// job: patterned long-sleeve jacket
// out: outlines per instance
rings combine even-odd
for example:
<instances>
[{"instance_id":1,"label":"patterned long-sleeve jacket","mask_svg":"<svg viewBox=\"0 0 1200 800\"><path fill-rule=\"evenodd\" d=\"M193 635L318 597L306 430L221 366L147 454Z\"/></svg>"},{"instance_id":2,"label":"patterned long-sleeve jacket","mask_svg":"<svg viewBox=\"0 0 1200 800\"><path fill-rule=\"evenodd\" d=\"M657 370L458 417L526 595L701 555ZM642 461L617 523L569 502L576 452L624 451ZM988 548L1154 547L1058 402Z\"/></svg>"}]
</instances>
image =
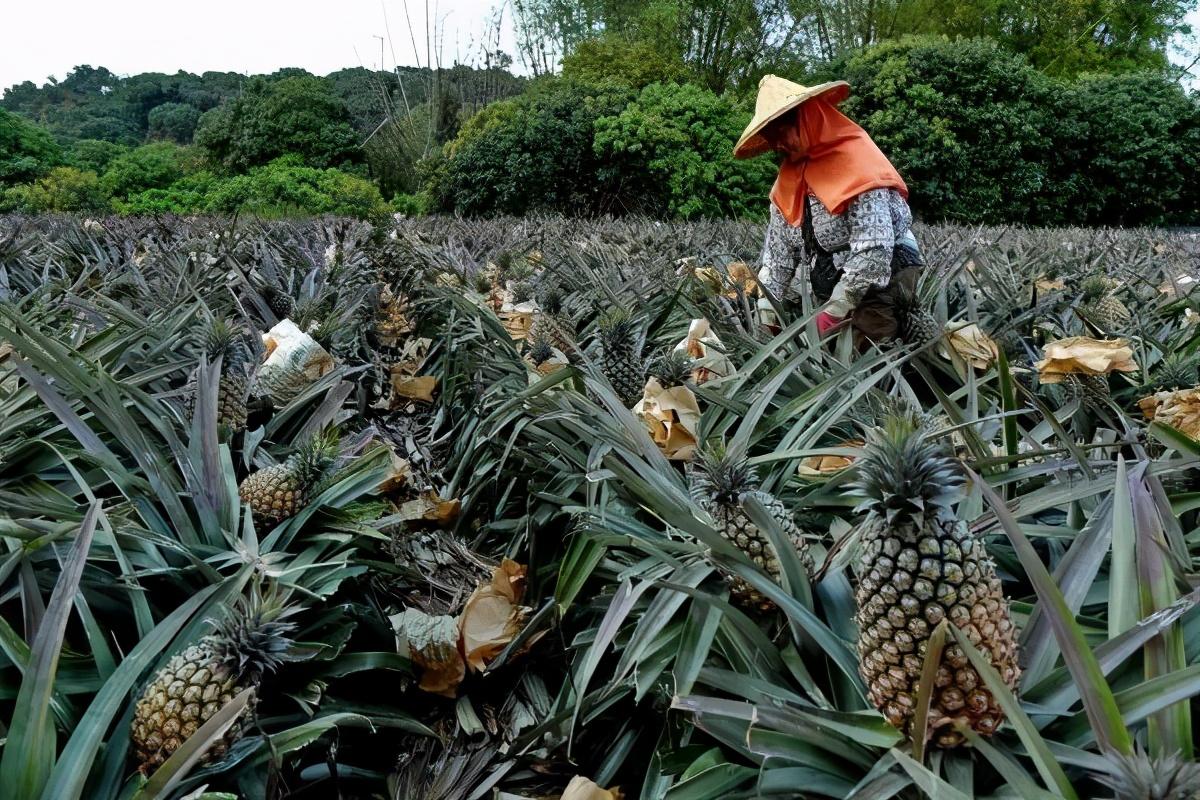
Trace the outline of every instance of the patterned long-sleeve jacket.
<instances>
[{"instance_id":1,"label":"patterned long-sleeve jacket","mask_svg":"<svg viewBox=\"0 0 1200 800\"><path fill-rule=\"evenodd\" d=\"M843 317L849 314L867 292L876 287L884 288L890 280L894 244L907 241L915 248L916 243L910 231L912 222L911 212L902 195L893 188L870 189L852 199L842 214L833 214L814 196L808 197L814 235L821 248L833 253L834 264L842 271L842 276L834 290L827 309L834 316ZM773 203L763 251L759 279L775 297L794 302L808 289L808 271L813 255L805 252L801 226L791 226Z\"/></svg>"}]
</instances>

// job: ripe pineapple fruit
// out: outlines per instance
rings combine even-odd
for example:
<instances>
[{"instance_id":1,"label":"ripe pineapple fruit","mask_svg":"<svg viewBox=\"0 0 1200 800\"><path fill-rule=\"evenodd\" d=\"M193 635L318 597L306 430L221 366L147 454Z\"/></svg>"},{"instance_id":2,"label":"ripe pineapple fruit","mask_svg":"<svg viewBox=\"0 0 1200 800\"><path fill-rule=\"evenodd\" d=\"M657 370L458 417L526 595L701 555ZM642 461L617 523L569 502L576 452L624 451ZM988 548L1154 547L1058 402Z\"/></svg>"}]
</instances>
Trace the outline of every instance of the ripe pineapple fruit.
<instances>
[{"instance_id":1,"label":"ripe pineapple fruit","mask_svg":"<svg viewBox=\"0 0 1200 800\"><path fill-rule=\"evenodd\" d=\"M272 522L279 522L293 515L313 497L330 472L338 453L338 439L332 435L317 435L303 444L282 463L258 470L244 479L239 488L239 495L243 502L249 504L255 517Z\"/></svg>"},{"instance_id":2,"label":"ripe pineapple fruit","mask_svg":"<svg viewBox=\"0 0 1200 800\"><path fill-rule=\"evenodd\" d=\"M860 668L872 702L892 725L909 733L928 639L942 619L960 628L990 661L1007 685L1014 688L1018 676L1016 634L998 577L981 541L976 540L964 521L957 519L951 507L963 483L957 464L939 443L930 440L915 415L895 415L886 418L882 425L868 430L866 451L858 463L859 477L853 491L865 500L858 508L870 511L861 527L861 557L857 593ZM1003 718L1002 709L958 645L949 639L941 657L930 707L928 736L941 746L955 746L963 740L953 725L959 720L985 736L994 733Z\"/></svg>"},{"instance_id":3,"label":"ripe pineapple fruit","mask_svg":"<svg viewBox=\"0 0 1200 800\"><path fill-rule=\"evenodd\" d=\"M1104 276L1092 276L1081 283L1081 298L1080 309L1087 320L1098 326L1105 332L1120 331L1127 327L1131 320L1131 313L1127 307L1113 295L1113 283Z\"/></svg>"},{"instance_id":4,"label":"ripe pineapple fruit","mask_svg":"<svg viewBox=\"0 0 1200 800\"><path fill-rule=\"evenodd\" d=\"M792 542L807 573L811 575L814 570L813 560L802 532L780 500L760 490L756 473L745 458L731 455L719 447L698 453L690 469L690 490L694 499L715 520L717 531L778 583L782 571L781 564L767 534L756 526L744 509L744 501L752 496L760 502ZM769 611L775 607L774 603L742 578L727 574L732 600L744 608L760 611Z\"/></svg>"},{"instance_id":5,"label":"ripe pineapple fruit","mask_svg":"<svg viewBox=\"0 0 1200 800\"><path fill-rule=\"evenodd\" d=\"M247 420L247 405L249 400L253 355L245 337L223 320L214 320L204 334L203 347L206 357L210 362L221 356L221 367L217 395L217 422L235 431L243 429ZM193 412L197 387L197 372L192 372L187 389L187 404L189 416Z\"/></svg>"},{"instance_id":6,"label":"ripe pineapple fruit","mask_svg":"<svg viewBox=\"0 0 1200 800\"><path fill-rule=\"evenodd\" d=\"M617 395L627 407L641 399L646 379L646 366L642 354L642 337L635 324L625 310L615 309L603 315L599 321L599 335L601 346L601 371L611 384Z\"/></svg>"},{"instance_id":7,"label":"ripe pineapple fruit","mask_svg":"<svg viewBox=\"0 0 1200 800\"><path fill-rule=\"evenodd\" d=\"M142 773L147 774L164 762L205 722L245 689L258 690L266 673L274 670L282 662L291 643L288 637L295 626L284 620L290 613L272 597L263 598L257 593L238 602L226 618L216 623L214 631L172 657L145 689L136 705L131 731L132 746ZM242 735L245 712L242 720L232 726L220 740L214 742L205 754L203 763L217 762Z\"/></svg>"}]
</instances>

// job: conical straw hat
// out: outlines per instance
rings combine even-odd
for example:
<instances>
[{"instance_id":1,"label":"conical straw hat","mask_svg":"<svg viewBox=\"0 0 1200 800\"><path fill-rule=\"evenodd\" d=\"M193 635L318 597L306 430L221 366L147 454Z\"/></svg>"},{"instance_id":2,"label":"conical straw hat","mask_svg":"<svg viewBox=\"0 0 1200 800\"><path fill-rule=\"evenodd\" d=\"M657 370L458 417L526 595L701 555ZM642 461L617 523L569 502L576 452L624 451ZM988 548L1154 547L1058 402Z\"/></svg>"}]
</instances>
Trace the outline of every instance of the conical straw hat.
<instances>
[{"instance_id":1,"label":"conical straw hat","mask_svg":"<svg viewBox=\"0 0 1200 800\"><path fill-rule=\"evenodd\" d=\"M734 148L734 155L739 158L747 158L759 155L769 150L770 146L760 134L768 124L806 101L824 95L829 102L838 103L849 94L849 84L844 81L827 82L813 87L808 87L767 73L760 81L754 116L740 137Z\"/></svg>"}]
</instances>

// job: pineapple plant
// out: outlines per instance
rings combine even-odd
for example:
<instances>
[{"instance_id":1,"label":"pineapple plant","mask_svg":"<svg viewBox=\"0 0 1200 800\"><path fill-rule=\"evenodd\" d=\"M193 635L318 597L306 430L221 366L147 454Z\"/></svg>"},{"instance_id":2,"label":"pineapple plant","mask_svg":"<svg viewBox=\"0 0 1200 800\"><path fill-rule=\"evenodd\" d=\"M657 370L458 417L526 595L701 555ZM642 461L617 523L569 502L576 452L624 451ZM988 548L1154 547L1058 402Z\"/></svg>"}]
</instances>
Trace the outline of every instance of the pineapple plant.
<instances>
[{"instance_id":1,"label":"pineapple plant","mask_svg":"<svg viewBox=\"0 0 1200 800\"><path fill-rule=\"evenodd\" d=\"M791 541L807 573L812 575L814 566L808 543L789 512L778 498L760 489L756 473L746 458L729 453L719 446L699 452L690 469L690 491L695 501L716 521L716 530L777 583L782 573L780 561L768 536L751 519L744 507L745 501L752 497L758 500ZM726 578L733 602L747 609L765 612L776 607L773 602L741 577L727 574Z\"/></svg>"},{"instance_id":2,"label":"pineapple plant","mask_svg":"<svg viewBox=\"0 0 1200 800\"><path fill-rule=\"evenodd\" d=\"M1196 386L1200 381L1195 357L1187 354L1166 356L1155 369L1152 374L1150 383L1146 388L1152 391L1167 391L1190 388Z\"/></svg>"},{"instance_id":3,"label":"pineapple plant","mask_svg":"<svg viewBox=\"0 0 1200 800\"><path fill-rule=\"evenodd\" d=\"M334 434L319 434L307 440L283 462L258 470L244 479L239 488L239 497L250 506L255 517L264 521L279 522L293 515L318 493L323 482L329 477L338 454L338 440Z\"/></svg>"},{"instance_id":4,"label":"pineapple plant","mask_svg":"<svg viewBox=\"0 0 1200 800\"><path fill-rule=\"evenodd\" d=\"M693 378L693 361L686 353L679 351L670 351L650 361L648 365L648 375L656 379L663 388L687 385Z\"/></svg>"},{"instance_id":5,"label":"pineapple plant","mask_svg":"<svg viewBox=\"0 0 1200 800\"><path fill-rule=\"evenodd\" d=\"M1132 755L1110 753L1107 757L1111 766L1108 771L1097 775L1097 780L1113 791L1113 800L1200 800L1200 763L1184 759L1179 752L1155 758L1138 748Z\"/></svg>"},{"instance_id":6,"label":"pineapple plant","mask_svg":"<svg viewBox=\"0 0 1200 800\"><path fill-rule=\"evenodd\" d=\"M921 301L916 293L900 291L896 293L895 310L898 326L898 337L906 344L921 348L940 338L942 334L942 326L938 323L936 318Z\"/></svg>"},{"instance_id":7,"label":"pineapple plant","mask_svg":"<svg viewBox=\"0 0 1200 800\"><path fill-rule=\"evenodd\" d=\"M614 309L602 316L598 323L601 349L600 370L608 380L624 405L633 405L642 395L646 378L646 365L642 355L643 342L641 333L627 312L621 309Z\"/></svg>"},{"instance_id":8,"label":"pineapple plant","mask_svg":"<svg viewBox=\"0 0 1200 800\"><path fill-rule=\"evenodd\" d=\"M1127 327L1132 319L1131 311L1114 295L1113 281L1103 276L1092 276L1083 281L1080 287L1081 292L1080 311L1087 320L1106 332L1119 331Z\"/></svg>"},{"instance_id":9,"label":"pineapple plant","mask_svg":"<svg viewBox=\"0 0 1200 800\"><path fill-rule=\"evenodd\" d=\"M206 357L211 362L221 357L221 364L217 395L217 422L235 431L245 428L247 419L247 407L249 399L254 358L245 336L235 330L224 320L214 320L205 332L202 346ZM194 409L197 386L198 372L193 370L186 392L189 416Z\"/></svg>"},{"instance_id":10,"label":"pineapple plant","mask_svg":"<svg viewBox=\"0 0 1200 800\"><path fill-rule=\"evenodd\" d=\"M285 620L293 611L284 608L274 595L262 596L256 591L246 598L239 600L224 618L213 623L214 631L173 656L144 689L135 706L130 737L139 771L145 774L160 766L202 725L245 689L252 689L256 694L266 675L282 663L291 644L289 637L295 626ZM218 762L242 735L246 714L243 710L242 718L206 751L202 763Z\"/></svg>"},{"instance_id":11,"label":"pineapple plant","mask_svg":"<svg viewBox=\"0 0 1200 800\"><path fill-rule=\"evenodd\" d=\"M574 338L576 334L574 322L565 307L565 299L559 287L551 286L538 298L539 311L535 314L530 332L531 338L545 338L551 345L567 355L573 354L576 349Z\"/></svg>"},{"instance_id":12,"label":"pineapple plant","mask_svg":"<svg viewBox=\"0 0 1200 800\"><path fill-rule=\"evenodd\" d=\"M986 656L1008 686L1015 687L1018 675L1016 633L1001 585L983 545L951 508L960 493L963 481L956 461L946 453L942 444L929 439L915 415L898 414L886 418L881 425L867 430L867 442L853 493L863 499L858 509L868 511L860 527L860 557L856 598L860 669L872 702L892 725L914 736L927 736L941 746L955 746L964 740L954 725L961 722L982 735L994 734L1003 718L1001 707L956 643L948 642L942 654L930 707L928 732L910 731L929 636L944 619L961 629Z\"/></svg>"}]
</instances>

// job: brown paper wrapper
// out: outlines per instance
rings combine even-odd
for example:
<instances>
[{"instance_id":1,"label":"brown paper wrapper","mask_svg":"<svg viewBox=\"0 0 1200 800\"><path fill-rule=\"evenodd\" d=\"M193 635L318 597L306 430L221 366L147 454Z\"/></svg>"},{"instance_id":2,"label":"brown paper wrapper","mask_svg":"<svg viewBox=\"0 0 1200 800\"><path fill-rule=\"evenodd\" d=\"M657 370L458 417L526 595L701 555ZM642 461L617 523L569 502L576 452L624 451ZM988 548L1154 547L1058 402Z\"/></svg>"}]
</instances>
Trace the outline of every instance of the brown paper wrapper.
<instances>
[{"instance_id":1,"label":"brown paper wrapper","mask_svg":"<svg viewBox=\"0 0 1200 800\"><path fill-rule=\"evenodd\" d=\"M700 416L697 400L690 388L681 386L664 389L655 378L647 380L642 399L631 409L646 425L652 439L668 459L686 461L694 457L697 441L696 437Z\"/></svg>"},{"instance_id":2,"label":"brown paper wrapper","mask_svg":"<svg viewBox=\"0 0 1200 800\"><path fill-rule=\"evenodd\" d=\"M397 650L402 656L406 656L422 670L418 686L424 691L449 697L455 697L459 685L465 676L466 667L459 648L459 623L455 617L447 615L431 616L418 609L409 608L390 618L397 638Z\"/></svg>"},{"instance_id":3,"label":"brown paper wrapper","mask_svg":"<svg viewBox=\"0 0 1200 800\"><path fill-rule=\"evenodd\" d=\"M813 479L825 479L844 470L853 464L856 459L852 456L825 454L810 456L802 460L798 468L798 476ZM858 448L864 445L863 440L849 440L836 445L837 447Z\"/></svg>"},{"instance_id":4,"label":"brown paper wrapper","mask_svg":"<svg viewBox=\"0 0 1200 800\"><path fill-rule=\"evenodd\" d=\"M402 338L414 331L415 325L408 315L409 307L409 299L402 294L398 295L393 294L390 287L384 286L381 292L379 308L375 323L376 337L382 345L390 347L398 346Z\"/></svg>"},{"instance_id":5,"label":"brown paper wrapper","mask_svg":"<svg viewBox=\"0 0 1200 800\"><path fill-rule=\"evenodd\" d=\"M1200 440L1200 386L1189 389L1159 392L1139 400L1138 404L1146 419L1165 424L1178 430L1193 439Z\"/></svg>"},{"instance_id":6,"label":"brown paper wrapper","mask_svg":"<svg viewBox=\"0 0 1200 800\"><path fill-rule=\"evenodd\" d=\"M623 800L624 796L618 788L604 789L589 779L581 776L576 776L570 782L559 800Z\"/></svg>"},{"instance_id":7,"label":"brown paper wrapper","mask_svg":"<svg viewBox=\"0 0 1200 800\"><path fill-rule=\"evenodd\" d=\"M527 339L533 324L534 317L538 310L537 304L531 301L514 305L510 302L505 303L498 314L504 327L514 341L523 341Z\"/></svg>"},{"instance_id":8,"label":"brown paper wrapper","mask_svg":"<svg viewBox=\"0 0 1200 800\"><path fill-rule=\"evenodd\" d=\"M1084 337L1073 337L1047 344L1044 351L1045 358L1035 364L1041 383L1061 383L1065 376L1073 374L1092 375L1107 375L1113 372L1134 372L1139 368L1133 360L1133 352L1125 339L1101 340Z\"/></svg>"},{"instance_id":9,"label":"brown paper wrapper","mask_svg":"<svg viewBox=\"0 0 1200 800\"><path fill-rule=\"evenodd\" d=\"M452 524L458 517L462 505L458 499L443 499L436 492L426 491L417 498L406 502L400 505L397 514L400 521L417 522L430 522L444 528Z\"/></svg>"},{"instance_id":10,"label":"brown paper wrapper","mask_svg":"<svg viewBox=\"0 0 1200 800\"><path fill-rule=\"evenodd\" d=\"M697 386L713 379L732 375L735 371L733 365L723 351L722 343L719 338L711 329L711 325L707 319L701 318L691 320L687 336L674 347L674 351L686 353L693 361L692 377Z\"/></svg>"},{"instance_id":11,"label":"brown paper wrapper","mask_svg":"<svg viewBox=\"0 0 1200 800\"><path fill-rule=\"evenodd\" d=\"M974 323L947 328L939 347L944 357L953 361L952 352L976 369L986 370L999 358L999 349L995 341L984 332Z\"/></svg>"},{"instance_id":12,"label":"brown paper wrapper","mask_svg":"<svg viewBox=\"0 0 1200 800\"><path fill-rule=\"evenodd\" d=\"M494 571L491 582L477 587L468 600L460 616L461 651L467 664L473 671L480 672L511 643L521 630L529 610L520 604L525 588L526 568L509 559L504 559Z\"/></svg>"}]
</instances>

